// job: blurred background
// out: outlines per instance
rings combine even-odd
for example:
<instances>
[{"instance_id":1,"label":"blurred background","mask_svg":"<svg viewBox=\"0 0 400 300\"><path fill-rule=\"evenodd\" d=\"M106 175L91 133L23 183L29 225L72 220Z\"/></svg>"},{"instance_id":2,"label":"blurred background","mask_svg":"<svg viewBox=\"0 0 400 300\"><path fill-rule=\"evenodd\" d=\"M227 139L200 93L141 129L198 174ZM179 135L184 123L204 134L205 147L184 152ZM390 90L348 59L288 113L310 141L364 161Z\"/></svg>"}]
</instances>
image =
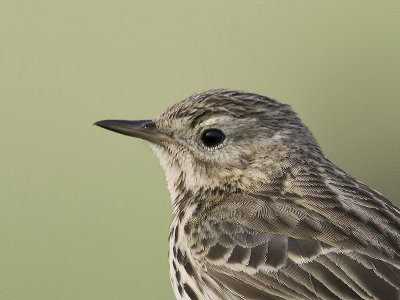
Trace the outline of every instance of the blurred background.
<instances>
[{"instance_id":1,"label":"blurred background","mask_svg":"<svg viewBox=\"0 0 400 300\"><path fill-rule=\"evenodd\" d=\"M0 300L174 299L169 280L167 259L169 226L172 211L163 173L156 158L145 143L92 126L95 121L108 118L144 119L155 117L167 107L193 93L213 88L227 88L253 91L290 104L314 133L329 158L352 175L381 192L395 203L400 204L399 112L400 76L400 1L339 0L333 1L308 0L304 1L236 0L208 1L97 1L3 0L0 4L0 122L1 126L0 219Z\"/></svg>"}]
</instances>

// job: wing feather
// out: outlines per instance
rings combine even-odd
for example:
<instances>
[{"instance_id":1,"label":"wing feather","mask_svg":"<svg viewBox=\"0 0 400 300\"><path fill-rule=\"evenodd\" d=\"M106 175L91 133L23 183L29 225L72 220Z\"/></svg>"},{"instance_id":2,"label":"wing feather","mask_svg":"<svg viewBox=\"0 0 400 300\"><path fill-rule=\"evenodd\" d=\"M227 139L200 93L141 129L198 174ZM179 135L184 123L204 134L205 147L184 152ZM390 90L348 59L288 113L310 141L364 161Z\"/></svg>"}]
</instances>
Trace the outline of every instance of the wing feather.
<instances>
[{"instance_id":1,"label":"wing feather","mask_svg":"<svg viewBox=\"0 0 400 300\"><path fill-rule=\"evenodd\" d=\"M194 260L215 280L235 294L246 299L400 299L400 211L379 194L353 179L339 170L326 169L324 177L320 175L321 170L297 170L295 174L282 178L281 182L274 181L271 186L264 184L260 190L251 194L239 194L230 197L194 217L184 228L188 235L188 245Z\"/></svg>"}]
</instances>

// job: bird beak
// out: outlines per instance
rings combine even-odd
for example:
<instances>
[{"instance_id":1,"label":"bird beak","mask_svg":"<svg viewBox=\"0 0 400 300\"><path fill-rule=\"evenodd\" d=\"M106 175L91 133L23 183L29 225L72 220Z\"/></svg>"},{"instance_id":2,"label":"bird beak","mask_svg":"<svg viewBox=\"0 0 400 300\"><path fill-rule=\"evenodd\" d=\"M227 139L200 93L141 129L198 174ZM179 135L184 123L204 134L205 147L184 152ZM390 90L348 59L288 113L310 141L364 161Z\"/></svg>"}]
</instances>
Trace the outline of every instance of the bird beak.
<instances>
[{"instance_id":1,"label":"bird beak","mask_svg":"<svg viewBox=\"0 0 400 300\"><path fill-rule=\"evenodd\" d=\"M164 134L158 131L155 124L152 120L140 120L136 121L126 120L103 120L92 124L106 129L122 134L130 136L135 137L157 144L162 145L163 142L172 139Z\"/></svg>"}]
</instances>

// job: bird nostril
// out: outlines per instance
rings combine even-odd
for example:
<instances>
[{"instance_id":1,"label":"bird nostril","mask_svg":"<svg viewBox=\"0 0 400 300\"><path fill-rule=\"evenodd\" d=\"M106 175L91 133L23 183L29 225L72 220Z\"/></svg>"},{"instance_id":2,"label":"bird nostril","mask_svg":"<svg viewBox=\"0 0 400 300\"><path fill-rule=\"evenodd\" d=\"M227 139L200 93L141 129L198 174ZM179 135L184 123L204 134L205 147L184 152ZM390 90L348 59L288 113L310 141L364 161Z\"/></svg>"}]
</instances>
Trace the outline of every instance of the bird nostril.
<instances>
[{"instance_id":1,"label":"bird nostril","mask_svg":"<svg viewBox=\"0 0 400 300\"><path fill-rule=\"evenodd\" d=\"M144 124L143 127L144 129L151 130L156 130L156 126L154 122L150 121L149 122Z\"/></svg>"}]
</instances>

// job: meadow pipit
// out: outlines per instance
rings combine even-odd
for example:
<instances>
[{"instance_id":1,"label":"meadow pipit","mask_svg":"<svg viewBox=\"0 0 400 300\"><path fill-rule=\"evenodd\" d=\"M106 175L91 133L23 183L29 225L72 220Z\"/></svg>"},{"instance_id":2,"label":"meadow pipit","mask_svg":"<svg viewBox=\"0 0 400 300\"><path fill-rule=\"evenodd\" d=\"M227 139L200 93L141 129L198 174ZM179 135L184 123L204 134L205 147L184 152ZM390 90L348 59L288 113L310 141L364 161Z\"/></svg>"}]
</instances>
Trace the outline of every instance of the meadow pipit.
<instances>
[{"instance_id":1,"label":"meadow pipit","mask_svg":"<svg viewBox=\"0 0 400 300\"><path fill-rule=\"evenodd\" d=\"M174 211L169 240L170 244L169 258L171 282L177 299L400 299L400 210L379 193L353 178L326 158L309 130L288 106L266 97L252 93L228 90L212 90L194 95L171 107L154 120L136 121L106 120L94 123L104 128L149 141L152 148L158 156L165 171Z\"/></svg>"}]
</instances>

